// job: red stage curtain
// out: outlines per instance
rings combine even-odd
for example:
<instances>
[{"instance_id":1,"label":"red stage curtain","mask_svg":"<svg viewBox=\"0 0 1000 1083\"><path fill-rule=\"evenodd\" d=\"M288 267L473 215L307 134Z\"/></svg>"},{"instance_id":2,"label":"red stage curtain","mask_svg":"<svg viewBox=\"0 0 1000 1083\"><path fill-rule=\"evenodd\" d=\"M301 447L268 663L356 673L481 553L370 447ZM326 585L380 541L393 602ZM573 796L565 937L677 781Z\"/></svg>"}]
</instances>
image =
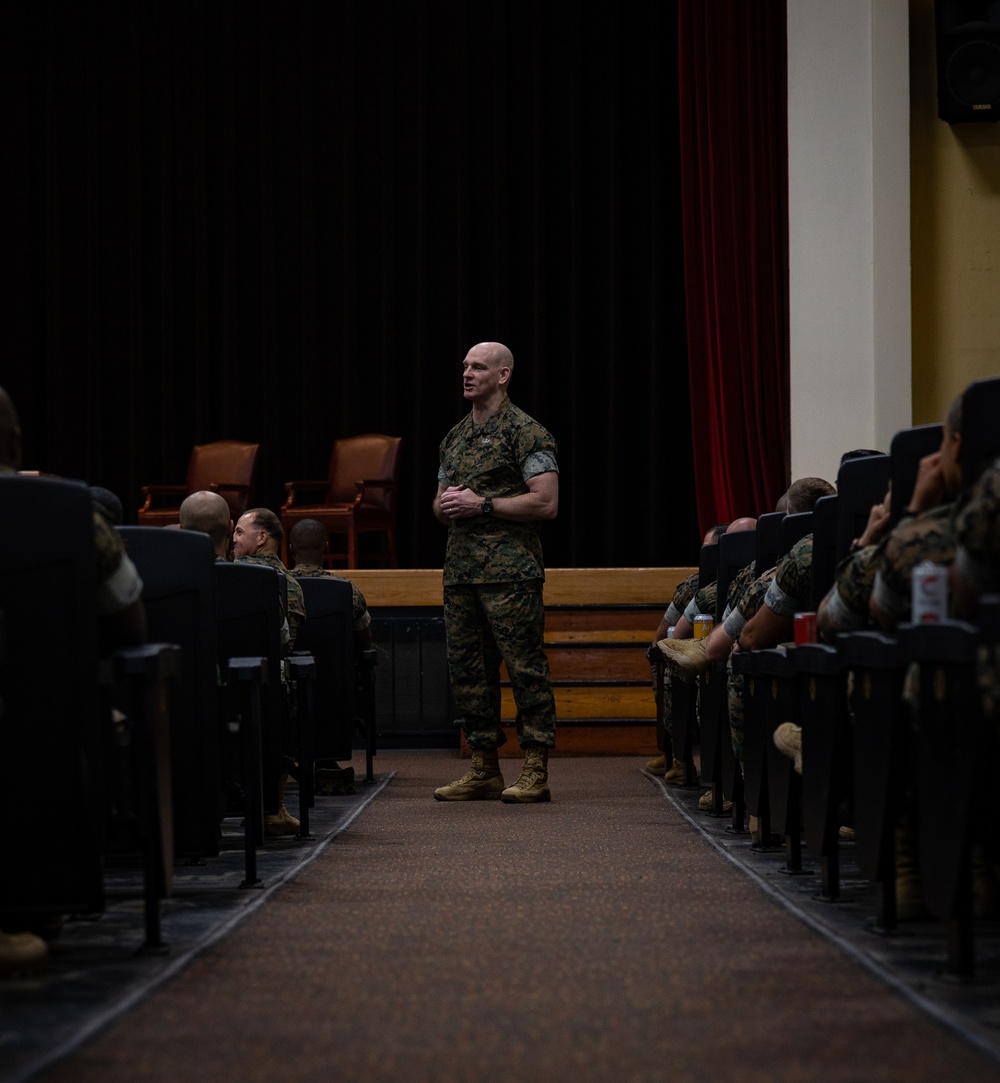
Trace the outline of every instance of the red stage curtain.
<instances>
[{"instance_id":1,"label":"red stage curtain","mask_svg":"<svg viewBox=\"0 0 1000 1083\"><path fill-rule=\"evenodd\" d=\"M679 0L679 83L681 184L691 416L695 453L695 483L700 529L715 523L772 510L789 482L789 388L787 298L786 18L783 0Z\"/></svg>"}]
</instances>

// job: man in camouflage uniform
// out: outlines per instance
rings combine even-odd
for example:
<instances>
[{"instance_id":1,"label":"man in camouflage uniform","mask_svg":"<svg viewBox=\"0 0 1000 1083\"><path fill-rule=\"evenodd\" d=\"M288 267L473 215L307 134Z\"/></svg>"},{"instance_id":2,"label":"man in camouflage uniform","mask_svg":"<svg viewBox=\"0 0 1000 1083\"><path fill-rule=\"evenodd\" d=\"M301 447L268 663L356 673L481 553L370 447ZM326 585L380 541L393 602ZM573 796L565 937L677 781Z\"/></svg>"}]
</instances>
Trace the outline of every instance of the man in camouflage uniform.
<instances>
[{"instance_id":1,"label":"man in camouflage uniform","mask_svg":"<svg viewBox=\"0 0 1000 1083\"><path fill-rule=\"evenodd\" d=\"M297 578L331 578L350 583L352 591L352 605L356 646L363 650L371 645L371 620L365 597L353 581L338 576L324 567L323 559L329 543L329 538L325 527L316 519L305 519L293 524L289 534L289 548L295 563L290 573Z\"/></svg>"},{"instance_id":2,"label":"man in camouflage uniform","mask_svg":"<svg viewBox=\"0 0 1000 1083\"><path fill-rule=\"evenodd\" d=\"M940 450L921 459L911 498L898 524L876 547L870 562L874 575L868 603L871 620L885 631L912 619L912 572L923 560L950 567L955 560L957 500L962 487L962 396L953 402L944 423ZM895 843L897 915L900 919L926 916L918 871L919 836L919 813L914 814L912 793L907 795L896 812ZM982 901L995 896L996 885L990 869L978 863L974 875L977 914ZM917 666L909 666L904 685L904 699L915 713L919 711Z\"/></svg>"},{"instance_id":3,"label":"man in camouflage uniform","mask_svg":"<svg viewBox=\"0 0 1000 1083\"><path fill-rule=\"evenodd\" d=\"M535 522L554 518L558 509L558 470L555 441L543 427L510 402L507 392L514 362L510 351L500 343L486 342L472 347L463 362L463 392L473 409L441 442L437 492L432 506L436 516L449 527L444 569L444 608L451 685L473 756L472 768L462 779L434 790L436 800L501 799L508 802L549 801L547 751L554 746L556 717L547 657L544 651L543 560ZM517 709L519 743L526 753L518 781L505 789L497 752L506 739L500 724L500 661L506 664Z\"/></svg>"},{"instance_id":4,"label":"man in camouflage uniform","mask_svg":"<svg viewBox=\"0 0 1000 1083\"><path fill-rule=\"evenodd\" d=\"M870 600L870 612L876 623L884 629L890 629L911 618L912 571L922 561L949 566L954 562L956 544L955 533L956 499L962 487L961 451L961 397L952 406L944 423L941 447L938 452L923 458L920 463L913 493L902 518L882 543L874 557L875 577Z\"/></svg>"},{"instance_id":5,"label":"man in camouflage uniform","mask_svg":"<svg viewBox=\"0 0 1000 1083\"><path fill-rule=\"evenodd\" d=\"M661 637L653 643L662 656L664 665L661 708L666 734L672 737L672 692L674 679L691 681L696 673L685 665L689 651L699 653L703 651L704 640L693 640L694 620L700 614L715 614L717 604L717 581L699 585L697 574L686 580L682 587L693 581L695 585L694 591L685 591L683 606L679 602L673 612L681 613L674 622L674 631L670 639ZM661 774L666 782L682 784L686 776L686 764L676 756L672 757L672 764L668 769L664 755L647 762L647 770L655 774ZM757 519L744 517L723 526L714 527L706 536L704 544L716 544L722 534L754 529ZM745 569L729 585L728 600L738 596ZM656 693L657 662L651 663ZM663 619L672 614L669 608ZM700 710L700 698L695 710Z\"/></svg>"},{"instance_id":6,"label":"man in camouflage uniform","mask_svg":"<svg viewBox=\"0 0 1000 1083\"><path fill-rule=\"evenodd\" d=\"M267 508L256 508L248 511L240 517L233 534L233 556L235 561L270 566L285 577L287 585L287 603L282 598L282 644L287 652L293 649L298 628L306 615L303 594L300 586L283 564L278 554L282 536L282 527L277 515Z\"/></svg>"},{"instance_id":7,"label":"man in camouflage uniform","mask_svg":"<svg viewBox=\"0 0 1000 1083\"><path fill-rule=\"evenodd\" d=\"M721 634L711 646L711 661L720 650L724 650L727 661L727 701L731 741L734 756L742 766L744 759L744 675L734 673L731 663L732 646L737 642L746 623L757 613L776 574L778 568L772 567L754 579L744 592L737 604L725 618L721 627Z\"/></svg>"},{"instance_id":8,"label":"man in camouflage uniform","mask_svg":"<svg viewBox=\"0 0 1000 1083\"><path fill-rule=\"evenodd\" d=\"M747 620L738 636L734 650L757 650L771 648L794 639L794 613L809 609L813 537L811 533L799 540L779 562L756 613ZM733 673L730 688L730 718L734 752L739 747L738 759L743 763L743 681ZM800 753L801 728L791 723L792 731L786 731L784 722L779 729L786 743L781 744L776 730L775 742L782 751L794 760ZM751 836L756 834L751 824Z\"/></svg>"},{"instance_id":9,"label":"man in camouflage uniform","mask_svg":"<svg viewBox=\"0 0 1000 1083\"><path fill-rule=\"evenodd\" d=\"M668 641L662 644L667 661L684 679L691 679L707 669L711 662L727 659L745 621L740 621L737 614L729 624L735 631L726 630L725 623L730 616L737 613L740 601L753 584L758 573L755 561L741 569L729 584L725 607L720 623L705 640L693 642L681 640L678 644ZM813 510L817 501L823 497L835 494L836 488L829 482L816 476L796 479L778 502L776 509L792 515ZM716 587L713 583L705 592L696 595L685 613L685 627L692 622L698 612L714 613L716 609ZM735 521L727 530L753 529L757 520L748 518Z\"/></svg>"},{"instance_id":10,"label":"man in camouflage uniform","mask_svg":"<svg viewBox=\"0 0 1000 1083\"><path fill-rule=\"evenodd\" d=\"M955 524L957 547L951 574L951 584L957 616L974 620L979 597L1000 592L1000 457L984 470L971 488L968 499L957 516ZM991 721L995 729L1000 733L1000 643L986 643L980 644L977 657L977 679L986 718Z\"/></svg>"},{"instance_id":11,"label":"man in camouflage uniform","mask_svg":"<svg viewBox=\"0 0 1000 1083\"><path fill-rule=\"evenodd\" d=\"M684 616L684 611L697 592L699 585L699 572L695 571L676 586L670 602L655 632L650 650L655 650L655 645L668 636L671 628L675 628ZM677 757L672 757L672 764L668 768L665 752L646 762L646 770L653 774L663 776L668 781L683 781L684 765ZM670 674L664 670L662 695L663 701L662 709L666 733L670 734ZM708 531L703 540L703 545L715 544L729 525L721 523ZM651 654L647 654L650 664L654 696L658 694L658 663Z\"/></svg>"},{"instance_id":12,"label":"man in camouflage uniform","mask_svg":"<svg viewBox=\"0 0 1000 1083\"><path fill-rule=\"evenodd\" d=\"M817 608L817 634L824 642L833 643L838 633L864 629L870 625L870 598L875 576L875 556L890 525L890 495L888 491L883 502L872 506L864 533L852 542L849 553L838 565L833 584Z\"/></svg>"},{"instance_id":13,"label":"man in camouflage uniform","mask_svg":"<svg viewBox=\"0 0 1000 1083\"><path fill-rule=\"evenodd\" d=\"M298 629L306 615L303 593L299 584L284 566L278 555L282 536L282 526L277 516L268 508L256 508L248 511L239 519L233 533L233 561L271 567L285 577L287 588L287 602L279 589L282 623L281 633L282 647L286 653L293 650ZM265 814L264 830L266 835L276 837L298 834L300 821L287 811L284 796L289 774L285 769L267 763L264 767L266 774L264 792ZM278 770L277 785L273 787L271 771ZM285 686L286 693L290 693L282 664L282 682Z\"/></svg>"}]
</instances>

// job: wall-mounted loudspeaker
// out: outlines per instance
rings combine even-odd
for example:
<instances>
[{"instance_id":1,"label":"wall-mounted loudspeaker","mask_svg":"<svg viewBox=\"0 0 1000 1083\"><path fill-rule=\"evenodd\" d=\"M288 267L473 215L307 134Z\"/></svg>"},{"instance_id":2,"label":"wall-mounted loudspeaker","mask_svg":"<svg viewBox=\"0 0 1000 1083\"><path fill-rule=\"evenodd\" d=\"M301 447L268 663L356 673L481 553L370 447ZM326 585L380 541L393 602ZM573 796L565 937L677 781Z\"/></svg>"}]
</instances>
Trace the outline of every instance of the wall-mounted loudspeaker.
<instances>
[{"instance_id":1,"label":"wall-mounted loudspeaker","mask_svg":"<svg viewBox=\"0 0 1000 1083\"><path fill-rule=\"evenodd\" d=\"M947 123L1000 121L1000 0L935 0L937 62L938 116Z\"/></svg>"}]
</instances>

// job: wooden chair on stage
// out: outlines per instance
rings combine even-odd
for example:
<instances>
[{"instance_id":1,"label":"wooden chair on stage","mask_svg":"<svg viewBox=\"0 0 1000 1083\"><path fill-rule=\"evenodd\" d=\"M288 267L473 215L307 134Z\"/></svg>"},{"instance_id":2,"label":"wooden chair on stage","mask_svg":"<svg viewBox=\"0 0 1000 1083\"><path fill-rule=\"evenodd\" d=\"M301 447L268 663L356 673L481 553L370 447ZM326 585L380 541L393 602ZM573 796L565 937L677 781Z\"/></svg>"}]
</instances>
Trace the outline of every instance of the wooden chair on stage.
<instances>
[{"instance_id":1,"label":"wooden chair on stage","mask_svg":"<svg viewBox=\"0 0 1000 1083\"><path fill-rule=\"evenodd\" d=\"M372 533L385 535L385 548L378 554L365 554L365 558L396 568L398 564L395 536L401 438L378 433L336 440L332 450L327 477L323 479L285 482L287 497L280 514L284 535L282 543L282 560L288 566L288 532L296 523L305 519L314 519L322 523L330 536L345 535L347 549L331 551L326 558L327 566L344 560L348 568L359 567L359 536Z\"/></svg>"},{"instance_id":2,"label":"wooden chair on stage","mask_svg":"<svg viewBox=\"0 0 1000 1083\"><path fill-rule=\"evenodd\" d=\"M138 512L138 525L159 527L175 525L179 522L179 507L184 498L194 492L208 490L217 492L225 498L229 504L234 522L253 504L260 444L229 440L223 440L194 446L191 453L185 484L151 484L142 486L141 491L145 499Z\"/></svg>"}]
</instances>

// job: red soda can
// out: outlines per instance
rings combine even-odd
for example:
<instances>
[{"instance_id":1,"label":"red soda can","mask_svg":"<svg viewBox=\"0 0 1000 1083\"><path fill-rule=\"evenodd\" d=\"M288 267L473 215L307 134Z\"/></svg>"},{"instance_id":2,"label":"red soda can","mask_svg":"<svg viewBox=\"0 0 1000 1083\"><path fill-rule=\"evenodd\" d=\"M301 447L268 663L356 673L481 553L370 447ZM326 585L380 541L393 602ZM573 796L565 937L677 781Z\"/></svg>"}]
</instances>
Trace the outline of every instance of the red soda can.
<instances>
[{"instance_id":1,"label":"red soda can","mask_svg":"<svg viewBox=\"0 0 1000 1083\"><path fill-rule=\"evenodd\" d=\"M948 611L948 569L928 561L922 561L913 569L912 576L911 606L913 623L937 623L947 619Z\"/></svg>"},{"instance_id":2,"label":"red soda can","mask_svg":"<svg viewBox=\"0 0 1000 1083\"><path fill-rule=\"evenodd\" d=\"M794 615L794 641L796 645L808 644L817 642L816 612L799 612Z\"/></svg>"}]
</instances>

